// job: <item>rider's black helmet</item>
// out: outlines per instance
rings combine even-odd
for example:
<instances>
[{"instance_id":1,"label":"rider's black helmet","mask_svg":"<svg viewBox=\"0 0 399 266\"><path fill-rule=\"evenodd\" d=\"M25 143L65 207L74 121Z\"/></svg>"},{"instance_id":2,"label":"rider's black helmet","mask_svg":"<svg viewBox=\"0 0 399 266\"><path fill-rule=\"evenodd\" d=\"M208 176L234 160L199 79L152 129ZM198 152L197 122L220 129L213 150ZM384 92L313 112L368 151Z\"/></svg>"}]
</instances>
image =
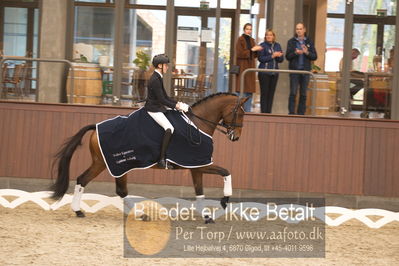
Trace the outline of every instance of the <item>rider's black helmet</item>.
<instances>
[{"instance_id":1,"label":"rider's black helmet","mask_svg":"<svg viewBox=\"0 0 399 266\"><path fill-rule=\"evenodd\" d=\"M157 68L159 64L168 64L170 61L167 55L165 54L158 54L160 55L155 55L153 58L152 63L155 68Z\"/></svg>"}]
</instances>

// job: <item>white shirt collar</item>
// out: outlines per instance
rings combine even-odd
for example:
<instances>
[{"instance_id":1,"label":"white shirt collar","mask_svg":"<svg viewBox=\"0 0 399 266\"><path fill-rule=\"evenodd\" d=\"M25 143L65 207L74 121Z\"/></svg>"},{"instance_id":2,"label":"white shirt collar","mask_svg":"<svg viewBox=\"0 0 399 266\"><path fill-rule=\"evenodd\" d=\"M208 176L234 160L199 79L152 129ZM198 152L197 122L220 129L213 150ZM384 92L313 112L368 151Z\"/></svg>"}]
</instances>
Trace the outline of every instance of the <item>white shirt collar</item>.
<instances>
[{"instance_id":1,"label":"white shirt collar","mask_svg":"<svg viewBox=\"0 0 399 266\"><path fill-rule=\"evenodd\" d=\"M303 39L301 39L298 37L296 37L296 40L301 41L305 42L303 41L307 40L307 37L305 36L304 35Z\"/></svg>"},{"instance_id":2,"label":"white shirt collar","mask_svg":"<svg viewBox=\"0 0 399 266\"><path fill-rule=\"evenodd\" d=\"M156 72L161 76L162 79L163 77L163 76L161 72L159 72L156 68L155 71Z\"/></svg>"}]
</instances>

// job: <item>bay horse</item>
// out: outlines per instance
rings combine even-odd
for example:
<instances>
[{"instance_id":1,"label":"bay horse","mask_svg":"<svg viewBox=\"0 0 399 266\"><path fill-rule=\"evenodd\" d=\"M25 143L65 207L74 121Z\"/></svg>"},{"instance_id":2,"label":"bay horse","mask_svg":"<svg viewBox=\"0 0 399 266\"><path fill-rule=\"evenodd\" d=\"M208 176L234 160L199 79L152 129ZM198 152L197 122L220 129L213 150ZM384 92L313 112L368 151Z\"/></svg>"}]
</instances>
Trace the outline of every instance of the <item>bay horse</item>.
<instances>
[{"instance_id":1,"label":"bay horse","mask_svg":"<svg viewBox=\"0 0 399 266\"><path fill-rule=\"evenodd\" d=\"M77 180L71 205L72 209L78 217L86 217L80 208L80 201L85 187L107 167L100 150L96 130L96 125L92 124L82 128L73 136L66 141L55 156L55 160L53 164L56 168L57 177L52 189L53 193L52 198L57 200L63 197L69 186L69 169L72 156L78 146L80 146L83 137L87 131L94 130L90 136L89 147L92 159L91 166L79 176ZM237 141L240 137L243 125L244 110L242 106L249 98L239 98L237 95L229 93L217 93L206 97L193 104L190 110L187 114L191 121L202 131L211 136L212 136L217 129L227 136L230 141ZM190 168L197 201L204 199L203 186L203 174L213 174L222 176L224 179L224 196L221 200L221 205L225 208L232 193L231 176L229 170L213 164L212 165L196 168ZM116 194L123 199L128 195L127 184L127 174L115 179L116 185ZM184 168L174 165L174 169L184 169ZM207 220L212 218L205 217ZM151 168L157 168L156 165Z\"/></svg>"}]
</instances>

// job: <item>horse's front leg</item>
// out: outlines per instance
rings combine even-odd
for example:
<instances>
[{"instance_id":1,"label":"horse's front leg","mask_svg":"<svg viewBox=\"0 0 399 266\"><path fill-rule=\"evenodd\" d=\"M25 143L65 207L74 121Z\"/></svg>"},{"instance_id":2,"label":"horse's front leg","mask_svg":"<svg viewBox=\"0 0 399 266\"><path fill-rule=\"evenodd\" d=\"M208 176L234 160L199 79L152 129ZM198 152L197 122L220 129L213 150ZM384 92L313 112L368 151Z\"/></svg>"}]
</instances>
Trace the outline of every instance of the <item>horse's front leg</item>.
<instances>
[{"instance_id":1,"label":"horse's front leg","mask_svg":"<svg viewBox=\"0 0 399 266\"><path fill-rule=\"evenodd\" d=\"M224 184L223 191L224 196L220 201L220 203L225 210L226 208L228 203L231 195L233 195L233 188L231 184L231 176L230 172L222 167L216 165L212 165L195 169L192 170L192 172L194 185L196 188L197 197L202 194L202 178L202 174L210 174L219 175L223 177ZM193 170L195 172L199 172L201 176L196 178L194 174L193 174ZM198 192L197 189L197 185L198 187Z\"/></svg>"},{"instance_id":2,"label":"horse's front leg","mask_svg":"<svg viewBox=\"0 0 399 266\"><path fill-rule=\"evenodd\" d=\"M205 198L205 196L203 190L203 174L200 170L200 168L195 168L197 169L191 169L192 178L194 186L196 196L196 200L197 210L201 215L204 219L206 224L210 223L214 223L214 221L210 216L206 215L203 216L203 205L202 203Z\"/></svg>"},{"instance_id":3,"label":"horse's front leg","mask_svg":"<svg viewBox=\"0 0 399 266\"><path fill-rule=\"evenodd\" d=\"M224 196L221 200L221 204L224 209L226 208L229 201L230 196L232 196L232 180L230 172L226 169L216 165L212 165L197 169L203 174L213 174L222 176L224 180L224 186L223 193L224 191Z\"/></svg>"}]
</instances>

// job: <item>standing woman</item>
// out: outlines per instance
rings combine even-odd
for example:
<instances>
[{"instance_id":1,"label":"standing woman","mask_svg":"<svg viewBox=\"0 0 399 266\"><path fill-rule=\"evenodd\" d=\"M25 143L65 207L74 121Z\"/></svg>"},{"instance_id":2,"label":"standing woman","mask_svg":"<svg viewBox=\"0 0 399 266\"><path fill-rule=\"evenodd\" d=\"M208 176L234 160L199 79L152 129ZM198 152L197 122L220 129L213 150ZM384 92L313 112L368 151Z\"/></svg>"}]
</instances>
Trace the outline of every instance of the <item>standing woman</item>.
<instances>
[{"instance_id":1,"label":"standing woman","mask_svg":"<svg viewBox=\"0 0 399 266\"><path fill-rule=\"evenodd\" d=\"M258 60L260 61L259 68L262 69L279 69L278 64L283 62L284 58L281 46L280 44L276 42L276 35L274 31L270 29L268 29L265 34L265 41L260 46L264 49L259 53ZM272 109L273 101L274 96L279 74L275 72L259 72L258 76L260 85L261 93L260 97L261 113L271 113Z\"/></svg>"},{"instance_id":2,"label":"standing woman","mask_svg":"<svg viewBox=\"0 0 399 266\"><path fill-rule=\"evenodd\" d=\"M240 68L239 73L236 80L236 92L240 92L240 78L243 71L249 68L255 68L257 52L263 49L260 45L256 45L255 40L251 37L252 31L252 24L248 23L243 26L244 33L238 38L236 45L236 54L237 64ZM246 74L244 80L244 89L245 97L250 97L248 101L244 104L244 108L245 112L250 112L252 104L252 94L256 91L255 82L255 72L251 72Z\"/></svg>"}]
</instances>

